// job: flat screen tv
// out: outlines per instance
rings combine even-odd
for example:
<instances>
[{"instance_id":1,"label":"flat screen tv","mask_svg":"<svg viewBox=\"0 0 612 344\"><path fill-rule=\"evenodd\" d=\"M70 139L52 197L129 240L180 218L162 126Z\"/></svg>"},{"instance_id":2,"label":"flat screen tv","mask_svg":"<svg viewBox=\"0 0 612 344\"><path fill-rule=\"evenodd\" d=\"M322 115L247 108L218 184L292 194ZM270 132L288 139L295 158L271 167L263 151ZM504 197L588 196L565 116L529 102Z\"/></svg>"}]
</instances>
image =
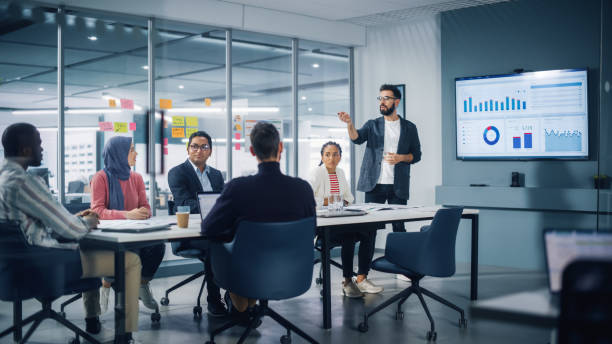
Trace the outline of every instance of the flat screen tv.
<instances>
[{"instance_id":1,"label":"flat screen tv","mask_svg":"<svg viewBox=\"0 0 612 344\"><path fill-rule=\"evenodd\" d=\"M518 73L514 74L456 78L456 125L457 159L471 160L554 159L588 159L588 110L587 69L566 69Z\"/></svg>"}]
</instances>

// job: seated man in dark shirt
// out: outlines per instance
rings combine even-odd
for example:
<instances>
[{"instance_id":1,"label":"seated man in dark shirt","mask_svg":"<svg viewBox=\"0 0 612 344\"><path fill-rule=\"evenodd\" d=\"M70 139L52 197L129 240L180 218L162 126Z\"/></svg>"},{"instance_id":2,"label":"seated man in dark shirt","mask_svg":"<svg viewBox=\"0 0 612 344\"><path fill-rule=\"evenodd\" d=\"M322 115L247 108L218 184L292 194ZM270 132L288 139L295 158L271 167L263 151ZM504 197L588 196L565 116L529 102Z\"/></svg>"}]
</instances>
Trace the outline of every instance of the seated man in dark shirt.
<instances>
[{"instance_id":1,"label":"seated man in dark shirt","mask_svg":"<svg viewBox=\"0 0 612 344\"><path fill-rule=\"evenodd\" d=\"M231 241L234 236L239 222L243 220L258 222L273 222L294 221L304 218L316 216L314 195L309 183L298 178L286 176L281 172L279 163L283 149L283 145L278 132L274 125L264 122L258 122L250 133L251 143L250 150L259 163L257 175L236 178L227 183L216 203L202 223L202 233L212 240ZM246 311L247 307L255 304L256 300L248 299L230 292L230 295L234 310L241 313Z\"/></svg>"}]
</instances>

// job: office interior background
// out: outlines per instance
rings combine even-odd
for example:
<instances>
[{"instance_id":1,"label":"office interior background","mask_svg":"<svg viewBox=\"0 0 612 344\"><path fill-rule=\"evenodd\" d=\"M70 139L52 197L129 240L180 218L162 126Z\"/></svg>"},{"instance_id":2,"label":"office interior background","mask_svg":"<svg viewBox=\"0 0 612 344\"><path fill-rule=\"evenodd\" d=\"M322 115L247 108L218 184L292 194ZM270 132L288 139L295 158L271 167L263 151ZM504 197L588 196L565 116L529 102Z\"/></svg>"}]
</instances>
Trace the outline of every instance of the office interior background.
<instances>
[{"instance_id":1,"label":"office interior background","mask_svg":"<svg viewBox=\"0 0 612 344\"><path fill-rule=\"evenodd\" d=\"M417 125L423 150L423 160L412 167L410 205L458 205L480 209L480 264L544 272L542 231L547 228L612 230L612 193L609 186L612 175L612 91L612 2L604 0L366 1L309 2L257 1L49 1L0 1L0 132L14 122L30 122L40 129L44 150L43 167L34 173L47 176L50 188L64 204L87 204L89 177L103 167L101 153L105 142L115 135L132 136L139 155L135 169L144 177L151 204L157 215L165 215L168 198L167 171L186 159L186 137L195 129L207 131L213 137L213 152L208 164L222 171L227 179L256 172L256 162L248 152L248 129L256 120L272 120L281 131L285 149L281 163L283 172L306 179L319 162L321 145L331 139L342 145L342 166L354 191L364 147L351 145L345 126L337 118L337 111L350 111L358 128L369 119L378 117L378 87L384 83L405 85L405 117ZM465 161L456 157L455 77L508 74L516 70L531 71L588 68L589 159ZM457 240L457 261L469 262L469 224L462 223ZM516 189L509 187L511 172L522 173L525 185ZM594 178L608 176L607 188L594 188ZM384 248L384 235L378 235L377 248ZM363 201L363 193L357 192L357 201ZM489 187L469 187L486 183Z\"/></svg>"}]
</instances>

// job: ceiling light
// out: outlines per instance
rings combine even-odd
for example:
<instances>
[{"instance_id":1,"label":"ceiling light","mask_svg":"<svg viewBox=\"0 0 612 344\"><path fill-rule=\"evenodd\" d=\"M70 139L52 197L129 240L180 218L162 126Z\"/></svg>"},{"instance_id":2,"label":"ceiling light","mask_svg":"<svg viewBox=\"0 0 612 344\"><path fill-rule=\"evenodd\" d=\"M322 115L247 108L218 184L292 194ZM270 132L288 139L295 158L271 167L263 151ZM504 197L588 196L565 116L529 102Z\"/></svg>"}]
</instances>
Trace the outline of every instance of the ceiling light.
<instances>
[{"instance_id":1,"label":"ceiling light","mask_svg":"<svg viewBox=\"0 0 612 344\"><path fill-rule=\"evenodd\" d=\"M327 130L330 132L346 132L347 129L345 128L328 128Z\"/></svg>"},{"instance_id":2,"label":"ceiling light","mask_svg":"<svg viewBox=\"0 0 612 344\"><path fill-rule=\"evenodd\" d=\"M308 98L306 96L302 96L301 99L301 100L305 100Z\"/></svg>"},{"instance_id":3,"label":"ceiling light","mask_svg":"<svg viewBox=\"0 0 612 344\"><path fill-rule=\"evenodd\" d=\"M312 107L309 107L308 110L310 112L313 110Z\"/></svg>"},{"instance_id":4,"label":"ceiling light","mask_svg":"<svg viewBox=\"0 0 612 344\"><path fill-rule=\"evenodd\" d=\"M120 113L123 111L120 109L116 109L100 108L98 109L69 109L65 110L65 114L101 114ZM57 115L58 111L56 110L16 110L12 111L12 115Z\"/></svg>"},{"instance_id":5,"label":"ceiling light","mask_svg":"<svg viewBox=\"0 0 612 344\"><path fill-rule=\"evenodd\" d=\"M97 36L93 36L94 35L86 37L91 41L97 41L98 37L97 39Z\"/></svg>"},{"instance_id":6,"label":"ceiling light","mask_svg":"<svg viewBox=\"0 0 612 344\"><path fill-rule=\"evenodd\" d=\"M179 85L178 88L180 89L184 89L184 85Z\"/></svg>"},{"instance_id":7,"label":"ceiling light","mask_svg":"<svg viewBox=\"0 0 612 344\"><path fill-rule=\"evenodd\" d=\"M315 63L311 65L313 66L311 67L315 68L319 68L320 65L317 63Z\"/></svg>"},{"instance_id":8,"label":"ceiling light","mask_svg":"<svg viewBox=\"0 0 612 344\"><path fill-rule=\"evenodd\" d=\"M40 87L39 86L38 91L42 91L41 92L46 90L42 87Z\"/></svg>"},{"instance_id":9,"label":"ceiling light","mask_svg":"<svg viewBox=\"0 0 612 344\"><path fill-rule=\"evenodd\" d=\"M148 65L145 65L141 66L142 69L147 70L149 69Z\"/></svg>"},{"instance_id":10,"label":"ceiling light","mask_svg":"<svg viewBox=\"0 0 612 344\"><path fill-rule=\"evenodd\" d=\"M226 108L207 107L205 108L172 108L167 110L168 113L226 113ZM266 113L271 112L276 113L281 110L277 107L233 107L232 109L235 114L240 112L247 113Z\"/></svg>"}]
</instances>

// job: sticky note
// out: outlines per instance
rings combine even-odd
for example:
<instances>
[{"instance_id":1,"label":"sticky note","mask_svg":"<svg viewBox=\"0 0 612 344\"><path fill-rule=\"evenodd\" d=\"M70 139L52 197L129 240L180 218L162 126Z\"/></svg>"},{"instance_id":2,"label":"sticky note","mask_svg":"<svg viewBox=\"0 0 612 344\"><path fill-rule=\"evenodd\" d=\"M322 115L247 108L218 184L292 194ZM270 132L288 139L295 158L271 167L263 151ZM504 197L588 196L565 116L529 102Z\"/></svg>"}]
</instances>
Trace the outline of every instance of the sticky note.
<instances>
[{"instance_id":1,"label":"sticky note","mask_svg":"<svg viewBox=\"0 0 612 344\"><path fill-rule=\"evenodd\" d=\"M189 116L187 117L186 118L186 125L190 127L198 127L198 117L193 116Z\"/></svg>"},{"instance_id":2,"label":"sticky note","mask_svg":"<svg viewBox=\"0 0 612 344\"><path fill-rule=\"evenodd\" d=\"M113 108L117 106L116 101L115 99L110 99L108 100L109 106L109 107L113 107Z\"/></svg>"},{"instance_id":3,"label":"sticky note","mask_svg":"<svg viewBox=\"0 0 612 344\"><path fill-rule=\"evenodd\" d=\"M192 134L198 131L198 128L186 128L186 137L190 137L191 135Z\"/></svg>"},{"instance_id":4,"label":"sticky note","mask_svg":"<svg viewBox=\"0 0 612 344\"><path fill-rule=\"evenodd\" d=\"M241 134L239 132L235 132L237 133L234 133L234 136L236 140L239 140L241 138Z\"/></svg>"},{"instance_id":5,"label":"sticky note","mask_svg":"<svg viewBox=\"0 0 612 344\"><path fill-rule=\"evenodd\" d=\"M129 125L129 130L132 131L136 131L136 123L134 122L130 122Z\"/></svg>"},{"instance_id":6,"label":"sticky note","mask_svg":"<svg viewBox=\"0 0 612 344\"><path fill-rule=\"evenodd\" d=\"M184 138L185 136L185 129L183 128L172 128L172 137L175 138Z\"/></svg>"},{"instance_id":7,"label":"sticky note","mask_svg":"<svg viewBox=\"0 0 612 344\"><path fill-rule=\"evenodd\" d=\"M172 100L170 99L160 99L160 108L163 109L171 109L172 107Z\"/></svg>"},{"instance_id":8,"label":"sticky note","mask_svg":"<svg viewBox=\"0 0 612 344\"><path fill-rule=\"evenodd\" d=\"M119 133L127 133L128 131L128 123L126 122L114 122L114 132Z\"/></svg>"},{"instance_id":9,"label":"sticky note","mask_svg":"<svg viewBox=\"0 0 612 344\"><path fill-rule=\"evenodd\" d=\"M164 155L168 155L168 148L166 147L164 147L163 152Z\"/></svg>"},{"instance_id":10,"label":"sticky note","mask_svg":"<svg viewBox=\"0 0 612 344\"><path fill-rule=\"evenodd\" d=\"M168 138L164 138L163 143L164 145L168 145Z\"/></svg>"},{"instance_id":11,"label":"sticky note","mask_svg":"<svg viewBox=\"0 0 612 344\"><path fill-rule=\"evenodd\" d=\"M121 108L126 109L134 109L134 104L133 100L129 99L120 99Z\"/></svg>"},{"instance_id":12,"label":"sticky note","mask_svg":"<svg viewBox=\"0 0 612 344\"><path fill-rule=\"evenodd\" d=\"M235 143L235 150L240 150L241 146L240 143Z\"/></svg>"},{"instance_id":13,"label":"sticky note","mask_svg":"<svg viewBox=\"0 0 612 344\"><path fill-rule=\"evenodd\" d=\"M205 98L204 101L206 106L211 106L212 101L211 98Z\"/></svg>"},{"instance_id":14,"label":"sticky note","mask_svg":"<svg viewBox=\"0 0 612 344\"><path fill-rule=\"evenodd\" d=\"M235 126L235 130L241 131L242 129L242 125L238 123L236 123Z\"/></svg>"},{"instance_id":15,"label":"sticky note","mask_svg":"<svg viewBox=\"0 0 612 344\"><path fill-rule=\"evenodd\" d=\"M185 117L181 116L173 116L172 119L172 126L176 127L177 126L184 126L185 124Z\"/></svg>"},{"instance_id":16,"label":"sticky note","mask_svg":"<svg viewBox=\"0 0 612 344\"><path fill-rule=\"evenodd\" d=\"M111 122L99 122L99 130L102 131L113 131L113 123Z\"/></svg>"}]
</instances>

